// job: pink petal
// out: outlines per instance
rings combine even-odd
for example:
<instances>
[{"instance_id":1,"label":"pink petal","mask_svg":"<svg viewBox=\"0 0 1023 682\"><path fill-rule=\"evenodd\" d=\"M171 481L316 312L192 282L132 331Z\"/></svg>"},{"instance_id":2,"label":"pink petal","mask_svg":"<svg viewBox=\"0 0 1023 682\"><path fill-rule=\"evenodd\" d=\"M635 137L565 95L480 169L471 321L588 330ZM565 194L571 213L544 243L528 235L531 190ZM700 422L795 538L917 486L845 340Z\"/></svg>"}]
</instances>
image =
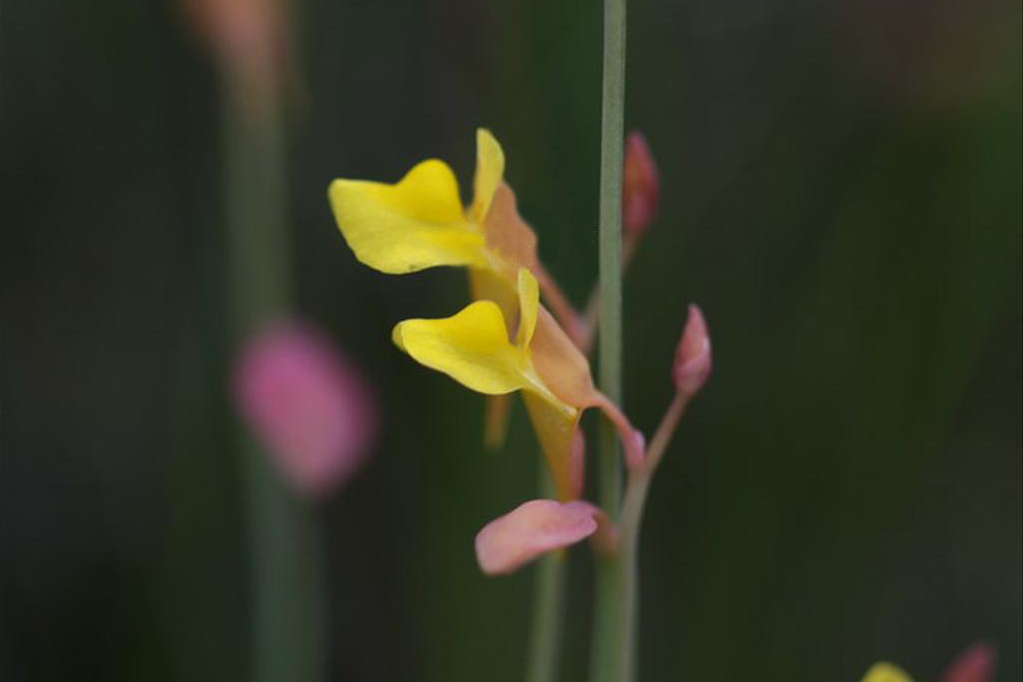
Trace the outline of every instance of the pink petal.
<instances>
[{"instance_id":1,"label":"pink petal","mask_svg":"<svg viewBox=\"0 0 1023 682\"><path fill-rule=\"evenodd\" d=\"M593 534L599 528L595 516L601 512L589 503L578 501L562 503L553 500L539 499L526 502L510 512L490 522L477 534L475 544L478 562L483 572L492 575L512 572L525 563L546 552L569 546Z\"/></svg>"},{"instance_id":2,"label":"pink petal","mask_svg":"<svg viewBox=\"0 0 1023 682\"><path fill-rule=\"evenodd\" d=\"M251 338L239 358L234 377L234 395L238 409L254 436L269 453L284 476L302 493L322 496L345 482L364 460L376 432L376 408L371 393L355 366L321 335L296 323L278 323Z\"/></svg>"}]
</instances>

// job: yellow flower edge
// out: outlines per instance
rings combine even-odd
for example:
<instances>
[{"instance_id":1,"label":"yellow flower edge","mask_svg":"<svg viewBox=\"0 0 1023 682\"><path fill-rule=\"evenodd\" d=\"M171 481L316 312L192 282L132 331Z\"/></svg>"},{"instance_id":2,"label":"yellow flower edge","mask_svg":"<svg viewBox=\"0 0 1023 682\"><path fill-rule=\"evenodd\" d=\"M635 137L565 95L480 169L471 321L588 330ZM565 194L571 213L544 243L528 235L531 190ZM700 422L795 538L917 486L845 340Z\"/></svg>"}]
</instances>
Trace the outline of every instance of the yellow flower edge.
<instances>
[{"instance_id":1,"label":"yellow flower edge","mask_svg":"<svg viewBox=\"0 0 1023 682\"><path fill-rule=\"evenodd\" d=\"M912 682L912 678L903 670L896 665L886 662L878 662L869 669L863 678L861 682Z\"/></svg>"}]
</instances>

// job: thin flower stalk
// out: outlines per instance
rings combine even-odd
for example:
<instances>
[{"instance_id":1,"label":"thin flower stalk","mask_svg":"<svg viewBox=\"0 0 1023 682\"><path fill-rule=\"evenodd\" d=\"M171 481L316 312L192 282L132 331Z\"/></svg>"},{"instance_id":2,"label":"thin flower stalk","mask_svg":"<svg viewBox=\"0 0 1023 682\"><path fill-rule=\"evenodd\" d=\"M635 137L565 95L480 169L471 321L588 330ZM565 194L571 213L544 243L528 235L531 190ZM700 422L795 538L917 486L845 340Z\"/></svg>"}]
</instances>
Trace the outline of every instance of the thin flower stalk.
<instances>
[{"instance_id":1,"label":"thin flower stalk","mask_svg":"<svg viewBox=\"0 0 1023 682\"><path fill-rule=\"evenodd\" d=\"M602 391L617 403L621 403L622 335L622 229L622 182L625 74L626 0L604 0L604 22L599 233L599 283L601 318L599 330L599 377ZM598 559L590 665L590 679L594 682L626 681L631 678L629 622L633 616L630 600L635 591L635 572L628 563L630 559L619 552ZM617 519L622 491L622 471L617 443L608 425L602 423L598 459L601 506L613 521Z\"/></svg>"}]
</instances>

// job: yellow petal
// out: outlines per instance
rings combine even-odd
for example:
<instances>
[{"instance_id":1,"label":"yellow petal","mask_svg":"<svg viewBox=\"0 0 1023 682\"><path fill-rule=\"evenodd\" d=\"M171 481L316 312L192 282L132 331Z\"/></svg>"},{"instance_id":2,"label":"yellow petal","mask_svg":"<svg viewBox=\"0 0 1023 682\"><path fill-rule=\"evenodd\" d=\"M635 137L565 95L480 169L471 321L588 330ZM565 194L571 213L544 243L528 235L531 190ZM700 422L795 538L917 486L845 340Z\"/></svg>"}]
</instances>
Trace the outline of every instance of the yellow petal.
<instances>
[{"instance_id":1,"label":"yellow petal","mask_svg":"<svg viewBox=\"0 0 1023 682\"><path fill-rule=\"evenodd\" d=\"M395 343L421 364L445 373L469 388L487 394L505 394L523 387L526 383L522 368L525 362L523 352L510 343L501 311L494 302L480 301L470 305L452 317L440 319L413 319L404 321L395 326L392 336Z\"/></svg>"},{"instance_id":2,"label":"yellow petal","mask_svg":"<svg viewBox=\"0 0 1023 682\"><path fill-rule=\"evenodd\" d=\"M415 166L396 184L340 179L331 182L329 195L335 218L343 235L358 259L366 265L387 273L401 274L441 265L486 266L486 259L483 253L483 235L466 221L460 202L457 182L450 168L440 160L427 160Z\"/></svg>"},{"instance_id":3,"label":"yellow petal","mask_svg":"<svg viewBox=\"0 0 1023 682\"><path fill-rule=\"evenodd\" d=\"M520 315L516 343L521 349L529 346L534 335L539 311L539 288L536 278L525 268L519 268L517 281L518 297Z\"/></svg>"},{"instance_id":4,"label":"yellow petal","mask_svg":"<svg viewBox=\"0 0 1023 682\"><path fill-rule=\"evenodd\" d=\"M879 662L870 668L862 680L862 682L913 682L908 674L898 667L892 664L884 662Z\"/></svg>"},{"instance_id":5,"label":"yellow petal","mask_svg":"<svg viewBox=\"0 0 1023 682\"><path fill-rule=\"evenodd\" d=\"M471 293L473 300L489 300L494 302L500 307L510 334L514 335L519 323L519 300L514 281L509 281L507 277L492 270L479 268L468 268Z\"/></svg>"},{"instance_id":6,"label":"yellow petal","mask_svg":"<svg viewBox=\"0 0 1023 682\"><path fill-rule=\"evenodd\" d=\"M579 411L561 409L549 400L532 391L524 391L522 395L532 424L545 456L558 499L564 501L578 498L581 493L583 484L583 452L581 435L578 431Z\"/></svg>"},{"instance_id":7,"label":"yellow petal","mask_svg":"<svg viewBox=\"0 0 1023 682\"><path fill-rule=\"evenodd\" d=\"M474 179L474 198L469 213L470 221L481 226L489 211L494 194L503 177L505 161L503 150L490 131L480 128L476 132L477 150L477 162Z\"/></svg>"}]
</instances>

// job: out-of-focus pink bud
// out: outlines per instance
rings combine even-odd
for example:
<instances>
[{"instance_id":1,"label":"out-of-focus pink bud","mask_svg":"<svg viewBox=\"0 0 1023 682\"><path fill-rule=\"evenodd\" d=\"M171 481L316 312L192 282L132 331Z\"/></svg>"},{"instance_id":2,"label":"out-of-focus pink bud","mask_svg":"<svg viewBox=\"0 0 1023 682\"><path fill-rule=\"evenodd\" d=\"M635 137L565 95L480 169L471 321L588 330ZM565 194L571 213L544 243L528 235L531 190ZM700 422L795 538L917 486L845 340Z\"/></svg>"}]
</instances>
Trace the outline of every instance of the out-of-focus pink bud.
<instances>
[{"instance_id":1,"label":"out-of-focus pink bud","mask_svg":"<svg viewBox=\"0 0 1023 682\"><path fill-rule=\"evenodd\" d=\"M256 85L263 87L274 85L289 50L286 44L288 3L280 0L181 0L193 29L217 55L223 64Z\"/></svg>"},{"instance_id":2,"label":"out-of-focus pink bud","mask_svg":"<svg viewBox=\"0 0 1023 682\"><path fill-rule=\"evenodd\" d=\"M656 165L645 138L639 131L631 131L626 138L624 152L623 187L623 228L626 235L637 236L644 232L655 217L659 199L659 176Z\"/></svg>"},{"instance_id":3,"label":"out-of-focus pink bud","mask_svg":"<svg viewBox=\"0 0 1023 682\"><path fill-rule=\"evenodd\" d=\"M967 649L949 666L940 682L989 682L993 681L996 659L996 653L993 647L983 642L977 642Z\"/></svg>"},{"instance_id":4,"label":"out-of-focus pink bud","mask_svg":"<svg viewBox=\"0 0 1023 682\"><path fill-rule=\"evenodd\" d=\"M376 405L371 393L355 366L319 333L294 323L277 323L251 338L244 349L235 369L234 394L237 407L252 433L271 456L285 478L301 492L312 495L325 495L349 479L367 455L376 431Z\"/></svg>"},{"instance_id":5,"label":"out-of-focus pink bud","mask_svg":"<svg viewBox=\"0 0 1023 682\"><path fill-rule=\"evenodd\" d=\"M706 324L700 308L696 305L689 305L688 318L680 341L677 347L672 374L677 391L689 399L696 394L707 380L712 368L711 344Z\"/></svg>"},{"instance_id":6,"label":"out-of-focus pink bud","mask_svg":"<svg viewBox=\"0 0 1023 682\"><path fill-rule=\"evenodd\" d=\"M602 513L593 505L579 500L563 503L552 500L538 499L524 503L512 511L488 523L476 536L475 546L478 563L485 574L494 575L513 572L523 564L546 552L569 546L595 533L598 528L597 516Z\"/></svg>"}]
</instances>

